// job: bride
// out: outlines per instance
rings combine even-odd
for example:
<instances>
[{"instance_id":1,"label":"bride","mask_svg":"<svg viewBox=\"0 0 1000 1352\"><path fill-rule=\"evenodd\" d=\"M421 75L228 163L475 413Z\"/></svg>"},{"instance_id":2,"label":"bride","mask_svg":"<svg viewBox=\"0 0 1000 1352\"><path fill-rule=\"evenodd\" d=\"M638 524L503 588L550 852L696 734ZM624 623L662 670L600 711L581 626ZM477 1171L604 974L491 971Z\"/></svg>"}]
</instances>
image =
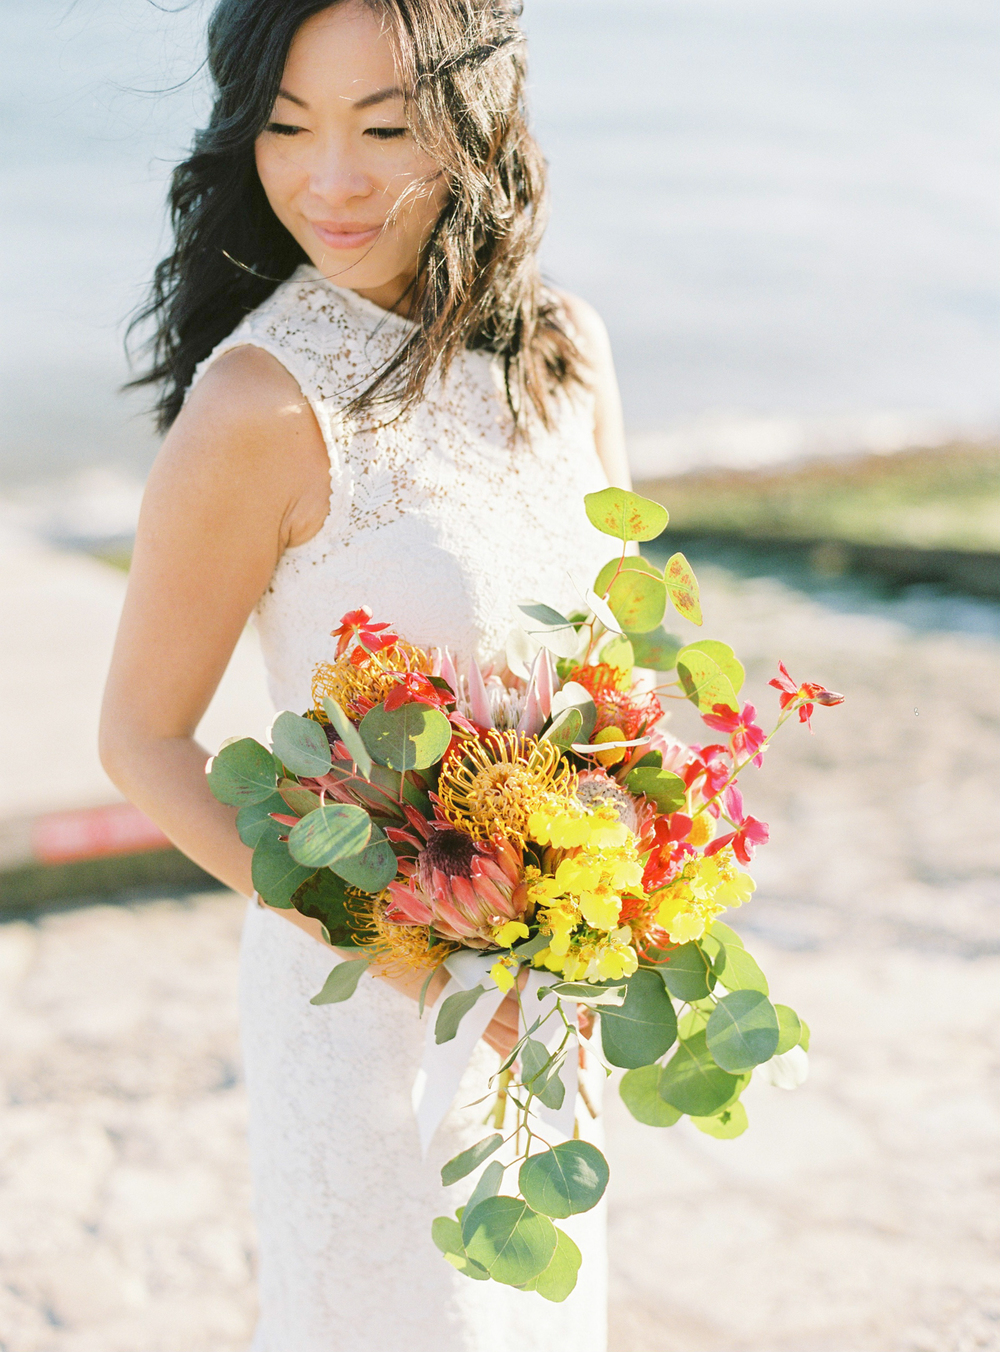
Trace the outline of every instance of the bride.
<instances>
[{"instance_id":1,"label":"bride","mask_svg":"<svg viewBox=\"0 0 1000 1352\"><path fill-rule=\"evenodd\" d=\"M313 666L333 655L332 632L345 612L365 604L413 643L487 660L501 652L519 601L537 597L570 607L608 552L582 510L583 493L627 481L619 404L606 333L592 309L542 284L536 256L544 221L544 165L525 124L523 41L512 0L221 0L209 25L209 63L218 93L209 123L173 177L174 252L159 265L145 318L155 325L154 363L142 381L157 385L164 442L147 487L102 720L102 759L113 780L195 861L238 892L252 897L251 853L205 784L206 753L193 736L249 615L254 613L277 709L306 710ZM575 1219L585 1262L577 1289L563 1305L455 1272L430 1243L430 1219L464 1199L441 1193L440 1164L480 1136L486 1082L516 1036L516 1006L504 1003L424 1161L409 1099L425 1036L416 1001L424 974L367 981L348 1005L309 1006L335 959L314 920L250 901L241 951L241 1008L260 1268L256 1352L597 1352L606 1348L603 1208Z\"/></svg>"}]
</instances>

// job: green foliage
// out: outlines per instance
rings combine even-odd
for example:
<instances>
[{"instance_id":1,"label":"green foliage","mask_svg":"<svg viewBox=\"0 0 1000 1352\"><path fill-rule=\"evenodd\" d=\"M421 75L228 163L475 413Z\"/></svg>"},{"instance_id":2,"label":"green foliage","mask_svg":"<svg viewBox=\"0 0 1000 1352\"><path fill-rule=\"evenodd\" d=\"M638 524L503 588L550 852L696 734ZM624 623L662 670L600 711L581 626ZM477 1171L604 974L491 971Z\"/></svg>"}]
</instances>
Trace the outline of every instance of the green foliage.
<instances>
[{"instance_id":1,"label":"green foliage","mask_svg":"<svg viewBox=\"0 0 1000 1352\"><path fill-rule=\"evenodd\" d=\"M521 1081L530 1092L539 1098L544 1105L553 1109L561 1107L565 1094L565 1087L548 1049L539 1041L527 1037L521 1049Z\"/></svg>"},{"instance_id":2,"label":"green foliage","mask_svg":"<svg viewBox=\"0 0 1000 1352\"><path fill-rule=\"evenodd\" d=\"M581 721L580 737L585 741L592 735L596 720L596 707L590 692L577 682L567 681L553 697L551 706L552 728L559 726L562 715L572 708L579 712ZM555 741L550 730L546 735ZM558 745L565 744L559 739Z\"/></svg>"},{"instance_id":3,"label":"green foliage","mask_svg":"<svg viewBox=\"0 0 1000 1352\"><path fill-rule=\"evenodd\" d=\"M349 898L344 881L329 869L325 868L314 872L301 884L292 897L292 904L301 914L319 920L327 930L331 942L335 947L354 948L359 946L358 941L362 936L358 928L358 922L348 905Z\"/></svg>"},{"instance_id":4,"label":"green foliage","mask_svg":"<svg viewBox=\"0 0 1000 1352\"><path fill-rule=\"evenodd\" d=\"M297 862L314 868L327 867L361 853L370 839L372 827L371 819L363 808L353 804L327 803L300 820L289 833L288 847Z\"/></svg>"},{"instance_id":5,"label":"green foliage","mask_svg":"<svg viewBox=\"0 0 1000 1352\"><path fill-rule=\"evenodd\" d=\"M283 778L279 781L278 794L285 806L274 810L284 813L290 812L300 817L304 816L322 805L322 800L319 795L308 789L301 787L294 778Z\"/></svg>"},{"instance_id":6,"label":"green foliage","mask_svg":"<svg viewBox=\"0 0 1000 1352\"><path fill-rule=\"evenodd\" d=\"M807 1053L809 1050L811 1036L809 1027L805 1021L800 1016L799 1020L802 1030L799 1043Z\"/></svg>"},{"instance_id":7,"label":"green foliage","mask_svg":"<svg viewBox=\"0 0 1000 1352\"><path fill-rule=\"evenodd\" d=\"M688 645L679 652L676 665L680 683L685 695L696 707L700 713L711 713L719 704L735 712L739 712L739 704L736 692L729 678L713 657L698 648Z\"/></svg>"},{"instance_id":8,"label":"green foliage","mask_svg":"<svg viewBox=\"0 0 1000 1352\"><path fill-rule=\"evenodd\" d=\"M442 1184L449 1186L472 1172L502 1145L503 1137L500 1132L485 1138L448 1161L441 1169Z\"/></svg>"},{"instance_id":9,"label":"green foliage","mask_svg":"<svg viewBox=\"0 0 1000 1352\"><path fill-rule=\"evenodd\" d=\"M683 1001L688 1001L705 998L716 984L716 974L712 965L696 942L689 942L670 952L665 963L657 965L656 969L670 994Z\"/></svg>"},{"instance_id":10,"label":"green foliage","mask_svg":"<svg viewBox=\"0 0 1000 1352\"><path fill-rule=\"evenodd\" d=\"M803 1034L803 1026L796 1012L788 1006L781 1004L775 1004L774 1008L778 1021L779 1037L775 1055L783 1054L799 1044Z\"/></svg>"},{"instance_id":11,"label":"green foliage","mask_svg":"<svg viewBox=\"0 0 1000 1352\"><path fill-rule=\"evenodd\" d=\"M684 653L700 651L713 660L732 685L734 692L738 694L742 688L745 678L745 669L736 657L734 651L729 645L717 640L702 639L685 646Z\"/></svg>"},{"instance_id":12,"label":"green foliage","mask_svg":"<svg viewBox=\"0 0 1000 1352\"><path fill-rule=\"evenodd\" d=\"M523 626L525 632L558 657L569 659L575 655L580 645L580 639L576 628L572 621L544 603L529 603L518 607L534 624Z\"/></svg>"},{"instance_id":13,"label":"green foliage","mask_svg":"<svg viewBox=\"0 0 1000 1352\"><path fill-rule=\"evenodd\" d=\"M637 571L658 579L662 576L657 565L639 556L626 555L624 558L617 556L606 563L600 570L593 584L593 590L599 597L604 597L612 580L622 571Z\"/></svg>"},{"instance_id":14,"label":"green foliage","mask_svg":"<svg viewBox=\"0 0 1000 1352\"><path fill-rule=\"evenodd\" d=\"M642 541L654 539L666 528L669 518L667 511L660 504L614 486L586 496L584 500L588 518L599 531L625 541Z\"/></svg>"},{"instance_id":15,"label":"green foliage","mask_svg":"<svg viewBox=\"0 0 1000 1352\"><path fill-rule=\"evenodd\" d=\"M484 1169L468 1201L461 1214L463 1222L466 1216L471 1214L478 1204L487 1198L497 1195L503 1178L504 1166L498 1161L491 1161Z\"/></svg>"},{"instance_id":16,"label":"green foliage","mask_svg":"<svg viewBox=\"0 0 1000 1352\"><path fill-rule=\"evenodd\" d=\"M669 558L664 570L664 580L668 596L675 609L681 616L697 626L702 624L699 588L695 575L684 555L679 552Z\"/></svg>"},{"instance_id":17,"label":"green foliage","mask_svg":"<svg viewBox=\"0 0 1000 1352\"><path fill-rule=\"evenodd\" d=\"M375 762L399 771L428 768L439 761L450 744L452 729L447 717L438 709L424 703L407 703L388 713L382 703L365 715L359 729L362 741Z\"/></svg>"},{"instance_id":18,"label":"green foliage","mask_svg":"<svg viewBox=\"0 0 1000 1352\"><path fill-rule=\"evenodd\" d=\"M373 894L379 893L395 878L398 868L398 862L395 853L379 827L372 825L370 842L361 852L338 861L330 865L333 871L350 884L360 890Z\"/></svg>"},{"instance_id":19,"label":"green foliage","mask_svg":"<svg viewBox=\"0 0 1000 1352\"><path fill-rule=\"evenodd\" d=\"M600 1200L606 1188L609 1175L608 1165L601 1151L591 1144L581 1140L569 1140L527 1158L519 1171L519 1188L529 1205L537 1212L559 1220L592 1209Z\"/></svg>"},{"instance_id":20,"label":"green foliage","mask_svg":"<svg viewBox=\"0 0 1000 1352\"><path fill-rule=\"evenodd\" d=\"M543 740L548 740L560 748L567 749L582 740L584 723L581 709L574 707L568 707L552 720L550 725L543 735Z\"/></svg>"},{"instance_id":21,"label":"green foliage","mask_svg":"<svg viewBox=\"0 0 1000 1352\"><path fill-rule=\"evenodd\" d=\"M368 958L344 960L332 969L322 989L310 1001L310 1005L320 1005L343 1002L353 995L360 980L371 964Z\"/></svg>"},{"instance_id":22,"label":"green foliage","mask_svg":"<svg viewBox=\"0 0 1000 1352\"><path fill-rule=\"evenodd\" d=\"M684 781L678 775L650 766L638 766L626 777L626 786L631 793L644 795L652 801L660 813L667 814L678 811L686 805L687 791Z\"/></svg>"},{"instance_id":23,"label":"green foliage","mask_svg":"<svg viewBox=\"0 0 1000 1352\"><path fill-rule=\"evenodd\" d=\"M765 996L769 994L768 982L764 974L752 956L741 946L725 944L723 948L724 964L719 970L719 978L728 991L746 990L757 991Z\"/></svg>"},{"instance_id":24,"label":"green foliage","mask_svg":"<svg viewBox=\"0 0 1000 1352\"><path fill-rule=\"evenodd\" d=\"M278 776L278 768L271 752L252 738L243 738L225 745L209 763L207 777L210 790L219 801L228 805L240 807L262 803L274 793Z\"/></svg>"},{"instance_id":25,"label":"green foliage","mask_svg":"<svg viewBox=\"0 0 1000 1352\"><path fill-rule=\"evenodd\" d=\"M631 641L623 634L615 634L602 645L599 655L599 661L615 668L626 675L630 675L634 665L634 650Z\"/></svg>"},{"instance_id":26,"label":"green foliage","mask_svg":"<svg viewBox=\"0 0 1000 1352\"><path fill-rule=\"evenodd\" d=\"M440 1006L435 1025L435 1042L439 1044L452 1040L456 1034L461 1020L485 992L486 988L481 983L470 990L457 992L444 1000Z\"/></svg>"},{"instance_id":27,"label":"green foliage","mask_svg":"<svg viewBox=\"0 0 1000 1352\"><path fill-rule=\"evenodd\" d=\"M290 773L301 777L319 778L328 772L332 761L330 745L323 727L314 720L286 711L278 714L272 725L271 736L274 753Z\"/></svg>"},{"instance_id":28,"label":"green foliage","mask_svg":"<svg viewBox=\"0 0 1000 1352\"><path fill-rule=\"evenodd\" d=\"M324 697L322 703L328 718L361 774L368 779L372 779L372 760L356 728L340 705L330 697Z\"/></svg>"},{"instance_id":29,"label":"green foliage","mask_svg":"<svg viewBox=\"0 0 1000 1352\"><path fill-rule=\"evenodd\" d=\"M692 1121L699 1130L718 1139L733 1139L743 1133L749 1126L745 1107L741 1102L737 1101L714 1115L705 1117L692 1117Z\"/></svg>"},{"instance_id":30,"label":"green foliage","mask_svg":"<svg viewBox=\"0 0 1000 1352\"><path fill-rule=\"evenodd\" d=\"M663 672L671 671L676 664L677 656L683 643L660 626L647 633L627 635L632 644L635 665Z\"/></svg>"},{"instance_id":31,"label":"green foliage","mask_svg":"<svg viewBox=\"0 0 1000 1352\"><path fill-rule=\"evenodd\" d=\"M665 1101L682 1112L694 1116L709 1116L721 1109L732 1097L738 1086L738 1078L720 1068L708 1052L705 1032L698 1032L679 1045L674 1055L666 1066L658 1089Z\"/></svg>"},{"instance_id":32,"label":"green foliage","mask_svg":"<svg viewBox=\"0 0 1000 1352\"><path fill-rule=\"evenodd\" d=\"M654 631L661 625L666 607L667 593L666 586L661 578L639 571L626 570L621 572L611 584L607 599L608 605L623 630L638 634Z\"/></svg>"},{"instance_id":33,"label":"green foliage","mask_svg":"<svg viewBox=\"0 0 1000 1352\"><path fill-rule=\"evenodd\" d=\"M779 1038L778 1017L766 996L755 990L736 990L725 996L717 1003L706 1028L707 1047L714 1061L723 1069L732 1073L749 1070L771 1058L775 1053Z\"/></svg>"},{"instance_id":34,"label":"green foliage","mask_svg":"<svg viewBox=\"0 0 1000 1352\"><path fill-rule=\"evenodd\" d=\"M736 947L741 948L745 947L743 941L735 931L720 921L716 920L710 926L709 933L728 948Z\"/></svg>"},{"instance_id":35,"label":"green foliage","mask_svg":"<svg viewBox=\"0 0 1000 1352\"><path fill-rule=\"evenodd\" d=\"M471 1261L465 1251L459 1222L449 1217L437 1217L432 1224L432 1240L449 1262L465 1275L477 1280L489 1280L489 1274L477 1264Z\"/></svg>"},{"instance_id":36,"label":"green foliage","mask_svg":"<svg viewBox=\"0 0 1000 1352\"><path fill-rule=\"evenodd\" d=\"M556 1250L548 1265L534 1281L523 1285L521 1289L534 1290L542 1297L552 1302L559 1303L565 1300L575 1287L582 1257L579 1249L571 1238L558 1227L554 1227L557 1238Z\"/></svg>"},{"instance_id":37,"label":"green foliage","mask_svg":"<svg viewBox=\"0 0 1000 1352\"><path fill-rule=\"evenodd\" d=\"M634 1118L644 1124L661 1128L671 1126L679 1120L681 1112L666 1102L660 1093L660 1083L664 1074L664 1068L657 1063L628 1070L619 1084L620 1097Z\"/></svg>"},{"instance_id":38,"label":"green foliage","mask_svg":"<svg viewBox=\"0 0 1000 1352\"><path fill-rule=\"evenodd\" d=\"M546 1269L554 1256L557 1244L556 1231L548 1217L537 1214L521 1198L494 1196L482 1201L471 1211L467 1208L463 1216L462 1231L466 1254L487 1271L493 1279L506 1285L519 1286L535 1278Z\"/></svg>"},{"instance_id":39,"label":"green foliage","mask_svg":"<svg viewBox=\"0 0 1000 1352\"><path fill-rule=\"evenodd\" d=\"M286 834L287 829L273 820L270 814L275 813L284 814L287 809L281 795L273 791L267 798L258 803L247 804L239 809L236 818L236 828L242 842L253 849L266 833L275 837Z\"/></svg>"},{"instance_id":40,"label":"green foliage","mask_svg":"<svg viewBox=\"0 0 1000 1352\"><path fill-rule=\"evenodd\" d=\"M251 875L254 888L263 900L272 906L280 908L292 908L292 898L297 890L315 872L313 867L300 865L291 855L287 843L278 839L276 835L263 833L255 846L251 864Z\"/></svg>"},{"instance_id":41,"label":"green foliage","mask_svg":"<svg viewBox=\"0 0 1000 1352\"><path fill-rule=\"evenodd\" d=\"M676 1013L662 981L655 971L640 968L629 978L625 1000L620 1007L601 1007L600 1014L602 1044L605 1056L612 1065L630 1069L650 1064L660 1058L673 1044L676 1038Z\"/></svg>"}]
</instances>

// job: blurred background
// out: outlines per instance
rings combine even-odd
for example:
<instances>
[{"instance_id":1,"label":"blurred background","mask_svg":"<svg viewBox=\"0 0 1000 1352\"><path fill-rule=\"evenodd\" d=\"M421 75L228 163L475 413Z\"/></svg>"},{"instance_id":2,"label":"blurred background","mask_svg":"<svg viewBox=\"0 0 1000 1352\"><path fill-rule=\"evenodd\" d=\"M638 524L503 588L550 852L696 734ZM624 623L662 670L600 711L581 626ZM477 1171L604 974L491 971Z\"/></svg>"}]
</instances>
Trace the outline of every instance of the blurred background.
<instances>
[{"instance_id":1,"label":"blurred background","mask_svg":"<svg viewBox=\"0 0 1000 1352\"><path fill-rule=\"evenodd\" d=\"M663 550L685 549L703 581L707 628L747 660L749 697L769 710L775 661L848 695L841 709L817 711L815 736L790 728L747 794L773 833L754 870L760 890L734 923L774 977L774 997L798 1007L813 1028L811 1080L794 1094L752 1085L750 1132L719 1142L683 1126L658 1134L611 1107L612 1352L955 1352L1000 1348L1000 1291L994 1258L998 977L1000 593L1000 202L1000 14L987 0L526 0L534 125L551 164L553 205L544 261L551 279L596 304L612 333L637 484L672 510ZM167 241L162 205L169 173L208 107L200 47L208 5L126 0L3 0L0 96L7 152L0 174L0 392L0 994L6 1038L0 1057L0 1349L16 1352L238 1352L253 1325L253 1237L247 1201L234 985L241 902L210 884L118 799L95 759L96 720L144 477L157 447L138 395L124 396L123 327ZM269 715L254 637L246 634L201 732L210 747L237 731L260 736Z\"/></svg>"}]
</instances>

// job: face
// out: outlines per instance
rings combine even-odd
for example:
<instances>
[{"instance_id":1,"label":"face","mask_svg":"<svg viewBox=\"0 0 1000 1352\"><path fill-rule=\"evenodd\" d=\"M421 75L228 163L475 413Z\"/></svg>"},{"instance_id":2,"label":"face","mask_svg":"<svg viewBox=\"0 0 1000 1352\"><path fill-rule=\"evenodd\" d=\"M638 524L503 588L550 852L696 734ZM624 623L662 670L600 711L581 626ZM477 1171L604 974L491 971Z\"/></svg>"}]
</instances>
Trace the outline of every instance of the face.
<instances>
[{"instance_id":1,"label":"face","mask_svg":"<svg viewBox=\"0 0 1000 1352\"><path fill-rule=\"evenodd\" d=\"M256 166L270 206L313 263L331 282L354 290L387 309L397 305L415 275L423 247L445 203L448 185L433 160L415 144L406 122L404 91L399 88L391 40L383 31L378 17L356 0L347 0L306 20L291 44L271 120L256 142Z\"/></svg>"}]
</instances>

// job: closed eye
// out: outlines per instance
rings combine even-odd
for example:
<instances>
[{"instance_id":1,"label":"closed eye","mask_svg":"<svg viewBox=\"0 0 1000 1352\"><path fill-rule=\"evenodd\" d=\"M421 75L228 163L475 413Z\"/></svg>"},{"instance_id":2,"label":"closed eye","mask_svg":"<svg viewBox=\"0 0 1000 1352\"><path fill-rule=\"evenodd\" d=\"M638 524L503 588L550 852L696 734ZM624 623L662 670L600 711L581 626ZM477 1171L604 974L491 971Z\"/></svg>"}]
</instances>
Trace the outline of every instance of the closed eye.
<instances>
[{"instance_id":1,"label":"closed eye","mask_svg":"<svg viewBox=\"0 0 1000 1352\"><path fill-rule=\"evenodd\" d=\"M397 139L406 135L408 131L407 127L398 127L376 126L367 129L365 134L376 139L384 140Z\"/></svg>"},{"instance_id":2,"label":"closed eye","mask_svg":"<svg viewBox=\"0 0 1000 1352\"><path fill-rule=\"evenodd\" d=\"M276 122L270 122L266 125L265 130L274 134L284 136L296 136L303 128L290 124L284 124Z\"/></svg>"}]
</instances>

